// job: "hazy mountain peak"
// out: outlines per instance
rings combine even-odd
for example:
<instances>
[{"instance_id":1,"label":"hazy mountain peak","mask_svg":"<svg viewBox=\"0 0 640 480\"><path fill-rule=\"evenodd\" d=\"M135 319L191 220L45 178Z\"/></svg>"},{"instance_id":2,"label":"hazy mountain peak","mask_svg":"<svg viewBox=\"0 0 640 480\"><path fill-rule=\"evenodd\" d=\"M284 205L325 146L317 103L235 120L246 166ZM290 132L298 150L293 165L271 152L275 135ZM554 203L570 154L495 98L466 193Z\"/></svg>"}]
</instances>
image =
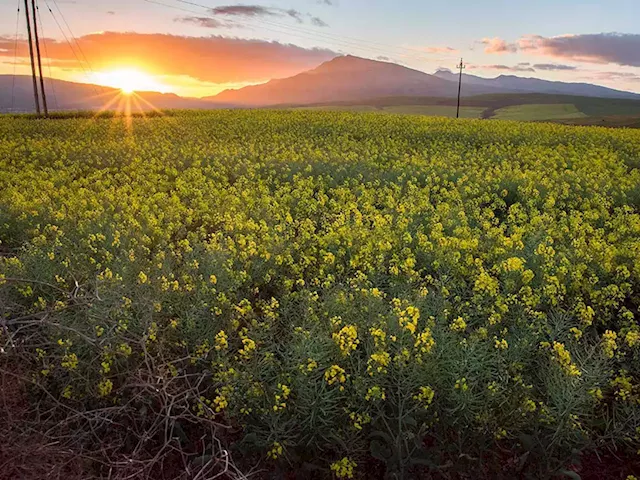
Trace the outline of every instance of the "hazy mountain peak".
<instances>
[{"instance_id":1,"label":"hazy mountain peak","mask_svg":"<svg viewBox=\"0 0 640 480\"><path fill-rule=\"evenodd\" d=\"M395 68L404 68L402 66L392 63L368 59L350 55L344 55L332 59L323 63L314 69L313 72L338 71L348 71L368 69L372 69L387 68L391 66Z\"/></svg>"}]
</instances>

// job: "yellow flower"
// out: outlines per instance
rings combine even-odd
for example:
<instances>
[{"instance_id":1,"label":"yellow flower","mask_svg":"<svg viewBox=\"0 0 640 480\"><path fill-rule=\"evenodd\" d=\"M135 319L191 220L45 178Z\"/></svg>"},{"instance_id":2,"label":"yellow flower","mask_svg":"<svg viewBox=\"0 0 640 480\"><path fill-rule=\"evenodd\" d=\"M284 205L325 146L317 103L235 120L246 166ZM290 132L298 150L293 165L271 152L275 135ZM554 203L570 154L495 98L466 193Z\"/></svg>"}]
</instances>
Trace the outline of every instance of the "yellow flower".
<instances>
[{"instance_id":1,"label":"yellow flower","mask_svg":"<svg viewBox=\"0 0 640 480\"><path fill-rule=\"evenodd\" d=\"M508 342L504 339L498 340L498 338L494 336L495 348L499 350L504 350L508 349Z\"/></svg>"},{"instance_id":2,"label":"yellow flower","mask_svg":"<svg viewBox=\"0 0 640 480\"><path fill-rule=\"evenodd\" d=\"M215 339L215 350L219 351L228 348L228 337L224 330L222 330L216 334Z\"/></svg>"},{"instance_id":3,"label":"yellow flower","mask_svg":"<svg viewBox=\"0 0 640 480\"><path fill-rule=\"evenodd\" d=\"M422 353L430 353L435 345L435 341L432 336L431 330L429 328L425 328L425 330L417 335L416 340L413 346L417 349Z\"/></svg>"},{"instance_id":4,"label":"yellow flower","mask_svg":"<svg viewBox=\"0 0 640 480\"><path fill-rule=\"evenodd\" d=\"M506 430L504 429L499 429L494 433L494 438L495 436L496 440L500 440L506 438L507 434Z\"/></svg>"},{"instance_id":5,"label":"yellow flower","mask_svg":"<svg viewBox=\"0 0 640 480\"><path fill-rule=\"evenodd\" d=\"M414 306L409 306L403 310L400 307L402 301L396 298L392 302L394 306L394 310L398 316L399 323L401 327L407 330L411 333L415 333L417 326L418 321L420 317L420 312L418 308Z\"/></svg>"},{"instance_id":6,"label":"yellow flower","mask_svg":"<svg viewBox=\"0 0 640 480\"><path fill-rule=\"evenodd\" d=\"M374 387L369 388L366 395L365 396L365 400L369 401L374 400L385 400L386 396L385 392L382 388L378 386L374 386Z\"/></svg>"},{"instance_id":7,"label":"yellow flower","mask_svg":"<svg viewBox=\"0 0 640 480\"><path fill-rule=\"evenodd\" d=\"M384 346L386 338L386 334L382 329L378 328L371 328L369 331L374 340L374 343L376 348L380 348Z\"/></svg>"},{"instance_id":8,"label":"yellow flower","mask_svg":"<svg viewBox=\"0 0 640 480\"><path fill-rule=\"evenodd\" d=\"M238 352L243 358L248 359L251 355L252 352L256 350L256 345L255 341L247 337L243 338L242 339L243 348L238 351Z\"/></svg>"},{"instance_id":9,"label":"yellow flower","mask_svg":"<svg viewBox=\"0 0 640 480\"><path fill-rule=\"evenodd\" d=\"M603 394L601 389L596 387L597 388L594 388L590 389L588 393L597 401L601 401L603 398Z\"/></svg>"},{"instance_id":10,"label":"yellow flower","mask_svg":"<svg viewBox=\"0 0 640 480\"><path fill-rule=\"evenodd\" d=\"M450 330L454 331L455 332L461 332L465 331L467 327L466 323L462 317L457 317L449 326Z\"/></svg>"},{"instance_id":11,"label":"yellow flower","mask_svg":"<svg viewBox=\"0 0 640 480\"><path fill-rule=\"evenodd\" d=\"M632 379L625 374L627 373L623 371L611 382L611 386L614 387L616 397L617 397L624 401L631 400L633 393L633 388Z\"/></svg>"},{"instance_id":12,"label":"yellow flower","mask_svg":"<svg viewBox=\"0 0 640 480\"><path fill-rule=\"evenodd\" d=\"M361 414L354 412L350 413L350 418L352 421L355 429L359 431L363 429L363 425L367 424L371 422L371 417L367 414Z\"/></svg>"},{"instance_id":13,"label":"yellow flower","mask_svg":"<svg viewBox=\"0 0 640 480\"><path fill-rule=\"evenodd\" d=\"M138 283L143 284L144 284L148 282L148 278L146 274L145 273L141 271L138 275Z\"/></svg>"},{"instance_id":14,"label":"yellow flower","mask_svg":"<svg viewBox=\"0 0 640 480\"><path fill-rule=\"evenodd\" d=\"M581 372L576 365L572 363L571 356L569 352L562 343L554 341L552 348L552 360L556 361L560 366L566 375L574 377L575 376L580 376Z\"/></svg>"},{"instance_id":15,"label":"yellow flower","mask_svg":"<svg viewBox=\"0 0 640 480\"><path fill-rule=\"evenodd\" d=\"M148 341L153 342L157 341L157 337L158 327L156 323L157 322L152 322L149 327L147 335L148 339Z\"/></svg>"},{"instance_id":16,"label":"yellow flower","mask_svg":"<svg viewBox=\"0 0 640 480\"><path fill-rule=\"evenodd\" d=\"M299 365L299 369L304 372L309 373L316 369L318 367L318 363L313 359L312 358L308 358L306 364L303 364Z\"/></svg>"},{"instance_id":17,"label":"yellow flower","mask_svg":"<svg viewBox=\"0 0 640 480\"><path fill-rule=\"evenodd\" d=\"M70 399L72 396L72 389L71 385L67 385L63 390L62 393L62 397L64 397L66 399Z\"/></svg>"},{"instance_id":18,"label":"yellow flower","mask_svg":"<svg viewBox=\"0 0 640 480\"><path fill-rule=\"evenodd\" d=\"M278 386L279 392L274 396L275 400L275 403L273 407L273 411L277 411L286 408L286 401L289 397L291 393L291 389L287 385L279 384Z\"/></svg>"},{"instance_id":19,"label":"yellow flower","mask_svg":"<svg viewBox=\"0 0 640 480\"><path fill-rule=\"evenodd\" d=\"M357 338L357 328L353 325L347 325L342 328L339 332L333 334L333 338L334 342L338 345L343 356L347 356L351 354L352 351L355 351L360 341Z\"/></svg>"},{"instance_id":20,"label":"yellow flower","mask_svg":"<svg viewBox=\"0 0 640 480\"><path fill-rule=\"evenodd\" d=\"M465 392L469 389L468 385L467 380L466 378L462 378L458 380L457 380L455 384L455 389Z\"/></svg>"},{"instance_id":21,"label":"yellow flower","mask_svg":"<svg viewBox=\"0 0 640 480\"><path fill-rule=\"evenodd\" d=\"M616 333L610 330L606 330L602 337L602 346L605 356L609 358L613 358L618 347L616 341L617 337Z\"/></svg>"},{"instance_id":22,"label":"yellow flower","mask_svg":"<svg viewBox=\"0 0 640 480\"><path fill-rule=\"evenodd\" d=\"M123 355L126 357L130 356L132 352L132 348L126 343L125 343L118 345L118 351Z\"/></svg>"},{"instance_id":23,"label":"yellow flower","mask_svg":"<svg viewBox=\"0 0 640 480\"><path fill-rule=\"evenodd\" d=\"M431 387L428 386L424 387L424 386L419 388L419 393L413 396L413 399L420 403L423 408L428 408L431 404L435 395L435 393Z\"/></svg>"},{"instance_id":24,"label":"yellow flower","mask_svg":"<svg viewBox=\"0 0 640 480\"><path fill-rule=\"evenodd\" d=\"M524 266L525 262L523 259L516 257L511 257L503 262L502 267L504 272L511 272L520 271L524 270Z\"/></svg>"},{"instance_id":25,"label":"yellow flower","mask_svg":"<svg viewBox=\"0 0 640 480\"><path fill-rule=\"evenodd\" d=\"M98 393L100 397L104 397L109 395L112 391L113 387L113 385L112 381L108 379L103 379L98 385Z\"/></svg>"},{"instance_id":26,"label":"yellow flower","mask_svg":"<svg viewBox=\"0 0 640 480\"><path fill-rule=\"evenodd\" d=\"M533 400L529 399L525 399L523 403L523 408L525 411L530 413L536 411L537 407L536 403Z\"/></svg>"},{"instance_id":27,"label":"yellow flower","mask_svg":"<svg viewBox=\"0 0 640 480\"><path fill-rule=\"evenodd\" d=\"M214 398L213 403L213 408L217 414L224 410L228 405L228 395L230 395L232 391L232 387L226 386L218 390L218 395Z\"/></svg>"},{"instance_id":28,"label":"yellow flower","mask_svg":"<svg viewBox=\"0 0 640 480\"><path fill-rule=\"evenodd\" d=\"M571 327L570 332L575 336L573 337L577 340L580 340L583 334L583 332L579 329L575 327Z\"/></svg>"},{"instance_id":29,"label":"yellow flower","mask_svg":"<svg viewBox=\"0 0 640 480\"><path fill-rule=\"evenodd\" d=\"M325 380L329 385L333 385L337 383L340 384L340 391L345 390L343 385L346 381L346 373L344 369L337 365L333 365L326 370L324 376Z\"/></svg>"},{"instance_id":30,"label":"yellow flower","mask_svg":"<svg viewBox=\"0 0 640 480\"><path fill-rule=\"evenodd\" d=\"M636 331L628 331L625 337L625 341L628 346L632 348L639 344L640 344L640 332Z\"/></svg>"},{"instance_id":31,"label":"yellow flower","mask_svg":"<svg viewBox=\"0 0 640 480\"><path fill-rule=\"evenodd\" d=\"M331 464L330 468L335 474L337 478L342 479L346 478L350 479L354 478L354 470L357 466L357 463L351 460L347 457L345 457Z\"/></svg>"},{"instance_id":32,"label":"yellow flower","mask_svg":"<svg viewBox=\"0 0 640 480\"><path fill-rule=\"evenodd\" d=\"M474 291L481 293L485 293L490 296L495 296L498 294L499 286L499 282L494 278L484 271L482 271L476 280L474 286Z\"/></svg>"},{"instance_id":33,"label":"yellow flower","mask_svg":"<svg viewBox=\"0 0 640 480\"><path fill-rule=\"evenodd\" d=\"M283 449L282 445L278 442L274 442L272 446L272 447L267 454L269 458L274 460L280 457L283 453Z\"/></svg>"},{"instance_id":34,"label":"yellow flower","mask_svg":"<svg viewBox=\"0 0 640 480\"><path fill-rule=\"evenodd\" d=\"M375 372L380 373L388 373L386 368L389 364L391 359L389 353L383 351L381 352L373 353L368 361L367 366L367 370L370 375L374 375Z\"/></svg>"},{"instance_id":35,"label":"yellow flower","mask_svg":"<svg viewBox=\"0 0 640 480\"><path fill-rule=\"evenodd\" d=\"M62 367L68 370L73 370L77 368L78 364L78 358L76 354L74 353L70 353L72 354L65 354L62 359L61 364Z\"/></svg>"}]
</instances>

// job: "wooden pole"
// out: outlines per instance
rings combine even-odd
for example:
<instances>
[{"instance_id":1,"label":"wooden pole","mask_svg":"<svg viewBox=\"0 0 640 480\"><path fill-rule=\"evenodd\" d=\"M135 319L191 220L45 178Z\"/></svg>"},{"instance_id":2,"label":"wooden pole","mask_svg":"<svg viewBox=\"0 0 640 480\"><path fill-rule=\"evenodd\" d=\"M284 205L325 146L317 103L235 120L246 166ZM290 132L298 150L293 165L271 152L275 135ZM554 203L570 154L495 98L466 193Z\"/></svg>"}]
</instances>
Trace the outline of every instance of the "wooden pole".
<instances>
[{"instance_id":1,"label":"wooden pole","mask_svg":"<svg viewBox=\"0 0 640 480\"><path fill-rule=\"evenodd\" d=\"M458 67L460 72L459 75L459 86L458 90L457 107L457 111L456 118L459 118L460 110L461 89L462 79L462 72L465 67L463 61L461 57L461 61Z\"/></svg>"},{"instance_id":2,"label":"wooden pole","mask_svg":"<svg viewBox=\"0 0 640 480\"><path fill-rule=\"evenodd\" d=\"M28 0L24 0L27 25L28 41L29 45L29 49L31 64L34 95L36 110L39 116L41 112L40 107L38 89L37 85L36 72L33 49L33 42L31 30L31 22L30 18Z\"/></svg>"},{"instance_id":3,"label":"wooden pole","mask_svg":"<svg viewBox=\"0 0 640 480\"><path fill-rule=\"evenodd\" d=\"M32 0L32 5L33 21L34 31L36 50L40 81L40 86L41 90L43 107L45 116L48 116L48 110L47 103L44 80L42 69L42 64L40 48L38 31L37 22L37 17L36 0Z\"/></svg>"}]
</instances>

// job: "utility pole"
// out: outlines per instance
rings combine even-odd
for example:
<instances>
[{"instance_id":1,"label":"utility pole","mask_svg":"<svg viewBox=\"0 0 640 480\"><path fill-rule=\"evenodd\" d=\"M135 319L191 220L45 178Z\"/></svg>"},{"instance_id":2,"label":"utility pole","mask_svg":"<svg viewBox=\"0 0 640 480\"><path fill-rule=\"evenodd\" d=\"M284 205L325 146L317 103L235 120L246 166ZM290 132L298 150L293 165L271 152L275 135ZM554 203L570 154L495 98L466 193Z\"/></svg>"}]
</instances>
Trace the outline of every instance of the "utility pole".
<instances>
[{"instance_id":1,"label":"utility pole","mask_svg":"<svg viewBox=\"0 0 640 480\"><path fill-rule=\"evenodd\" d=\"M463 69L465 69L466 68L463 62L463 59L461 58L460 64L456 67L459 68L459 85L458 92L457 107L457 111L456 118L459 118L460 110L461 87L462 83L462 75Z\"/></svg>"},{"instance_id":2,"label":"utility pole","mask_svg":"<svg viewBox=\"0 0 640 480\"><path fill-rule=\"evenodd\" d=\"M41 112L40 107L38 89L37 85L36 72L33 49L33 42L31 30L31 24L29 10L28 0L24 0L27 25L28 40L29 44L29 49L31 64L33 84L35 104L38 116Z\"/></svg>"},{"instance_id":3,"label":"utility pole","mask_svg":"<svg viewBox=\"0 0 640 480\"><path fill-rule=\"evenodd\" d=\"M36 8L36 0L32 0L32 5L33 21L35 41L39 73L43 107L45 117L49 116L48 115L48 111L46 95L45 88L44 79L42 71L42 65L40 48L37 23L37 17L38 11Z\"/></svg>"}]
</instances>

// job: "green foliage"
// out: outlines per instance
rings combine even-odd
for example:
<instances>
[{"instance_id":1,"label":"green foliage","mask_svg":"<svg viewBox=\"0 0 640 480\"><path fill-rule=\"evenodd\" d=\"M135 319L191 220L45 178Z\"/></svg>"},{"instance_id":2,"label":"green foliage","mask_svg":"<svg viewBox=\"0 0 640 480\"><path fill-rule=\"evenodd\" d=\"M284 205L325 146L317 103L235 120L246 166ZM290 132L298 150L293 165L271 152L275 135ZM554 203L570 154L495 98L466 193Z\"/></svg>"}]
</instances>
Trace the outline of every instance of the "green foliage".
<instances>
[{"instance_id":1,"label":"green foliage","mask_svg":"<svg viewBox=\"0 0 640 480\"><path fill-rule=\"evenodd\" d=\"M515 120L534 121L547 120L547 121L568 119L583 118L587 116L578 110L574 104L533 104L531 105L521 105L502 108L496 111L493 118L504 120Z\"/></svg>"},{"instance_id":2,"label":"green foliage","mask_svg":"<svg viewBox=\"0 0 640 480\"><path fill-rule=\"evenodd\" d=\"M634 453L640 445L640 330L637 321L640 287L639 132L500 122L456 121L409 116L297 111L230 111L222 112L178 112L153 118L70 118L49 122L0 117L0 313L3 350L21 360L33 381L33 408L48 409L53 401L87 412L136 407L135 419L158 412L158 392L171 396L170 409L190 412L199 421L232 429L228 446L248 460L259 458L273 469L301 469L344 478L367 474L373 456L391 478L406 478L419 468L451 476L457 472L541 478L569 471L579 452L607 446ZM187 443L186 423L175 423L171 437ZM194 463L211 461L203 452Z\"/></svg>"}]
</instances>

